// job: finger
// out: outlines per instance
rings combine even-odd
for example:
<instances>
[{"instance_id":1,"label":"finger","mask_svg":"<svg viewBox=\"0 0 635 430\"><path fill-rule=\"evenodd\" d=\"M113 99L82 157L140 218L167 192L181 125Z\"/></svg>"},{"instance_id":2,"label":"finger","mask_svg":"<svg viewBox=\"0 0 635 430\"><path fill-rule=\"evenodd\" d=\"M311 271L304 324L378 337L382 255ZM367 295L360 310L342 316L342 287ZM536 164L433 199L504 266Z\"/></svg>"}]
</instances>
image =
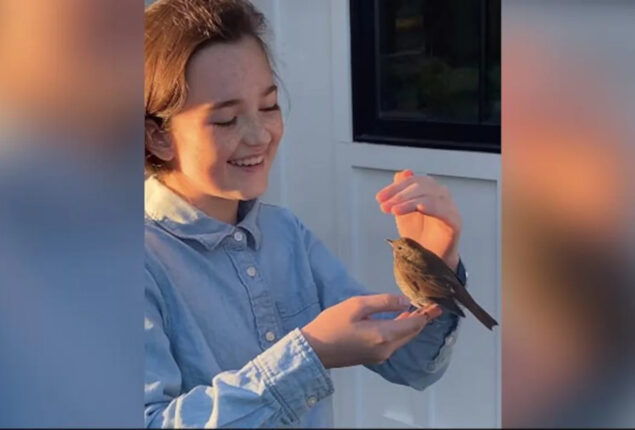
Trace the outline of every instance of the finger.
<instances>
[{"instance_id":1,"label":"finger","mask_svg":"<svg viewBox=\"0 0 635 430\"><path fill-rule=\"evenodd\" d=\"M414 175L413 171L409 169L404 169L406 170L399 171L394 174L393 181L395 183L399 182L404 179L414 176Z\"/></svg>"},{"instance_id":2,"label":"finger","mask_svg":"<svg viewBox=\"0 0 635 430\"><path fill-rule=\"evenodd\" d=\"M394 205L390 208L390 212L395 215L402 215L413 212L420 212L426 215L437 217L443 217L442 211L444 203L434 196L428 195L423 195L421 196L417 196L413 198Z\"/></svg>"},{"instance_id":3,"label":"finger","mask_svg":"<svg viewBox=\"0 0 635 430\"><path fill-rule=\"evenodd\" d=\"M416 329L410 334L400 338L396 339L392 345L393 351L400 348L409 342L417 336L430 321L440 316L442 312L441 308L437 305L433 304L410 313L409 319L410 318L424 317L424 321L421 324L421 329Z\"/></svg>"},{"instance_id":4,"label":"finger","mask_svg":"<svg viewBox=\"0 0 635 430\"><path fill-rule=\"evenodd\" d=\"M376 200L381 203L392 197L394 195L407 187L411 184L416 181L416 176L411 176L404 179L399 182L395 182L385 187L376 194Z\"/></svg>"},{"instance_id":5,"label":"finger","mask_svg":"<svg viewBox=\"0 0 635 430\"><path fill-rule=\"evenodd\" d=\"M410 320L411 325L410 326L406 323L402 326L395 326L391 328L389 326L388 330L395 330L393 333L396 338L406 337L415 332L415 333L419 331L430 321L440 316L442 312L442 310L440 306L436 304L432 304L425 307L420 308L413 312L409 312L409 316L403 318L392 320L395 321L403 321Z\"/></svg>"},{"instance_id":6,"label":"finger","mask_svg":"<svg viewBox=\"0 0 635 430\"><path fill-rule=\"evenodd\" d=\"M422 180L421 179L413 182L405 188L395 194L390 198L381 203L381 209L385 212L390 212L392 207L398 204L420 197L427 196L433 198L438 198L442 195L440 189L428 181Z\"/></svg>"},{"instance_id":7,"label":"finger","mask_svg":"<svg viewBox=\"0 0 635 430\"><path fill-rule=\"evenodd\" d=\"M429 315L422 313L412 313L409 317L397 320L382 320L381 329L385 337L388 342L397 342L413 335L415 335L423 329L429 320Z\"/></svg>"},{"instance_id":8,"label":"finger","mask_svg":"<svg viewBox=\"0 0 635 430\"><path fill-rule=\"evenodd\" d=\"M401 313L393 320L399 320L401 319L410 317L412 314L412 312L406 311L405 311Z\"/></svg>"},{"instance_id":9,"label":"finger","mask_svg":"<svg viewBox=\"0 0 635 430\"><path fill-rule=\"evenodd\" d=\"M400 204L396 205L391 208L391 213L394 215L403 215L414 212L417 212L437 218L443 221L454 229L458 229L459 225L459 218L458 213L452 203L446 200L431 196L421 196Z\"/></svg>"},{"instance_id":10,"label":"finger","mask_svg":"<svg viewBox=\"0 0 635 430\"><path fill-rule=\"evenodd\" d=\"M390 344L390 348L392 349L393 353L397 350L411 341L416 337L418 336L421 331L422 330L418 330L409 335L399 339Z\"/></svg>"},{"instance_id":11,"label":"finger","mask_svg":"<svg viewBox=\"0 0 635 430\"><path fill-rule=\"evenodd\" d=\"M398 320L400 319L407 318L420 313L426 311L430 319L436 318L439 314L440 316L441 309L438 305L434 304L426 308L415 308L411 311L412 310L405 311L398 315L394 320ZM411 306L411 308L413 307L415 306Z\"/></svg>"},{"instance_id":12,"label":"finger","mask_svg":"<svg viewBox=\"0 0 635 430\"><path fill-rule=\"evenodd\" d=\"M437 304L433 304L426 306L427 307L417 309L414 313L419 314L423 314L427 315L429 321L439 317L442 313L442 308Z\"/></svg>"},{"instance_id":13,"label":"finger","mask_svg":"<svg viewBox=\"0 0 635 430\"><path fill-rule=\"evenodd\" d=\"M352 315L354 319L363 319L375 313L386 312L404 311L406 309L410 306L410 300L406 297L402 295L388 294L375 294L377 295L356 296L356 308Z\"/></svg>"}]
</instances>

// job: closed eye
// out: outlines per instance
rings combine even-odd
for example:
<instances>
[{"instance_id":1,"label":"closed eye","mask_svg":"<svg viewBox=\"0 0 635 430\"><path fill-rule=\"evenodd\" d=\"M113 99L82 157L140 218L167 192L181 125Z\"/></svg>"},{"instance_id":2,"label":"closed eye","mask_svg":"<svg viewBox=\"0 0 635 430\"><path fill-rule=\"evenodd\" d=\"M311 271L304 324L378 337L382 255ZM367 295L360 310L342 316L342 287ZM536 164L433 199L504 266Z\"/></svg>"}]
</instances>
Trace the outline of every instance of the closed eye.
<instances>
[{"instance_id":1,"label":"closed eye","mask_svg":"<svg viewBox=\"0 0 635 430\"><path fill-rule=\"evenodd\" d=\"M212 124L217 125L223 127L227 127L231 126L235 124L237 120L237 117L235 117L231 119L231 120L223 122L215 122Z\"/></svg>"},{"instance_id":2,"label":"closed eye","mask_svg":"<svg viewBox=\"0 0 635 430\"><path fill-rule=\"evenodd\" d=\"M267 112L273 111L276 111L280 109L279 105L277 103L272 106L268 107L266 107L259 110Z\"/></svg>"},{"instance_id":3,"label":"closed eye","mask_svg":"<svg viewBox=\"0 0 635 430\"><path fill-rule=\"evenodd\" d=\"M235 117L231 119L231 120L223 122L215 122L212 124L223 127L228 127L234 125L237 121L237 117ZM261 111L268 112L276 111L280 110L280 106L276 103L274 105L260 109Z\"/></svg>"}]
</instances>

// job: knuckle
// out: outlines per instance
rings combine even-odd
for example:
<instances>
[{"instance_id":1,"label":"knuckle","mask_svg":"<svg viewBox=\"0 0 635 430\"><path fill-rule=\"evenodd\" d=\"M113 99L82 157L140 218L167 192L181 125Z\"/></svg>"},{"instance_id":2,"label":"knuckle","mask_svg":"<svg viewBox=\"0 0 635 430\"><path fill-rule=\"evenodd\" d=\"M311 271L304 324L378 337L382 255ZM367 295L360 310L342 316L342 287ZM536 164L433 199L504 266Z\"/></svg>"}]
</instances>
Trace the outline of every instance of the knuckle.
<instances>
[{"instance_id":1,"label":"knuckle","mask_svg":"<svg viewBox=\"0 0 635 430\"><path fill-rule=\"evenodd\" d=\"M400 203L403 199L403 192L399 192L393 196L389 201L392 204Z\"/></svg>"},{"instance_id":2,"label":"knuckle","mask_svg":"<svg viewBox=\"0 0 635 430\"><path fill-rule=\"evenodd\" d=\"M372 343L377 346L379 346L383 345L390 340L388 338L382 331L378 330L373 333L372 338Z\"/></svg>"},{"instance_id":3,"label":"knuckle","mask_svg":"<svg viewBox=\"0 0 635 430\"><path fill-rule=\"evenodd\" d=\"M358 312L360 312L364 310L364 303L361 297L353 297L349 299L348 300L349 306L351 307L353 311Z\"/></svg>"},{"instance_id":4,"label":"knuckle","mask_svg":"<svg viewBox=\"0 0 635 430\"><path fill-rule=\"evenodd\" d=\"M360 313L364 314L368 312L368 305L366 304L362 301L358 301L356 305L355 306L355 310Z\"/></svg>"}]
</instances>

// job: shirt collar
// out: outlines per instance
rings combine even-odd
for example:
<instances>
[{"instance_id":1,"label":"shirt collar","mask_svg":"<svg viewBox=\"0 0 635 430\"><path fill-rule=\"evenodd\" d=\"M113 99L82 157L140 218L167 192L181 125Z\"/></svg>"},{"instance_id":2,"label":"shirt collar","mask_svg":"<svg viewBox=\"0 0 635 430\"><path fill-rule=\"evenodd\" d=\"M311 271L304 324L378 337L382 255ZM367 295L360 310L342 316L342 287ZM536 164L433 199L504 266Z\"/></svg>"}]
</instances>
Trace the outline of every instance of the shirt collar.
<instances>
[{"instance_id":1,"label":"shirt collar","mask_svg":"<svg viewBox=\"0 0 635 430\"><path fill-rule=\"evenodd\" d=\"M239 202L238 217L239 222L235 226L220 221L210 217L200 210L190 204L162 183L153 175L145 180L145 214L157 223L164 229L178 237L197 240L209 249L215 248L228 235L232 234L238 228L244 229L248 234L255 249L259 249L262 238L261 232L258 226L257 220L260 207L260 202L256 199Z\"/></svg>"}]
</instances>

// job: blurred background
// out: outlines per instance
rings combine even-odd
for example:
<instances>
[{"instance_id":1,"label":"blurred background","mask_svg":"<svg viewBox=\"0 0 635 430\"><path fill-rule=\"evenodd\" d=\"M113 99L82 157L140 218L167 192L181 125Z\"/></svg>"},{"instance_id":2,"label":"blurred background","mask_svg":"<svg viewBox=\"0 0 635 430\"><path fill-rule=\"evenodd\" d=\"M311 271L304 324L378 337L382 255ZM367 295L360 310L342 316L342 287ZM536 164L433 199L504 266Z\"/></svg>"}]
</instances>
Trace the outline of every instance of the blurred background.
<instances>
[{"instance_id":1,"label":"blurred background","mask_svg":"<svg viewBox=\"0 0 635 430\"><path fill-rule=\"evenodd\" d=\"M470 318L463 321L452 362L444 378L423 393L390 384L363 368L335 370L335 422L337 427L626 427L635 425L635 341L633 337L635 251L633 160L635 136L635 2L606 0L449 0L252 0L268 17L275 63L285 89L286 132L265 199L292 209L346 264L350 271L375 292L398 292L391 275L391 252L382 239L397 236L392 218L379 212L373 195L404 167L433 176L450 187L465 221L460 250L468 269L472 295L502 324L491 334ZM142 261L143 257L143 9L148 0L0 0L0 319L0 427L142 427L143 419ZM323 201L330 210L317 214L314 203Z\"/></svg>"},{"instance_id":2,"label":"blurred background","mask_svg":"<svg viewBox=\"0 0 635 430\"><path fill-rule=\"evenodd\" d=\"M634 178L632 170L635 152L635 1L515 1L502 2L502 47L503 227L502 242L503 328L502 419L504 427L635 427L635 339L633 334L635 309L634 254Z\"/></svg>"},{"instance_id":3,"label":"blurred background","mask_svg":"<svg viewBox=\"0 0 635 430\"><path fill-rule=\"evenodd\" d=\"M126 0L0 0L0 382L0 427L141 427L143 423L143 345L142 341L143 193L143 2Z\"/></svg>"}]
</instances>

